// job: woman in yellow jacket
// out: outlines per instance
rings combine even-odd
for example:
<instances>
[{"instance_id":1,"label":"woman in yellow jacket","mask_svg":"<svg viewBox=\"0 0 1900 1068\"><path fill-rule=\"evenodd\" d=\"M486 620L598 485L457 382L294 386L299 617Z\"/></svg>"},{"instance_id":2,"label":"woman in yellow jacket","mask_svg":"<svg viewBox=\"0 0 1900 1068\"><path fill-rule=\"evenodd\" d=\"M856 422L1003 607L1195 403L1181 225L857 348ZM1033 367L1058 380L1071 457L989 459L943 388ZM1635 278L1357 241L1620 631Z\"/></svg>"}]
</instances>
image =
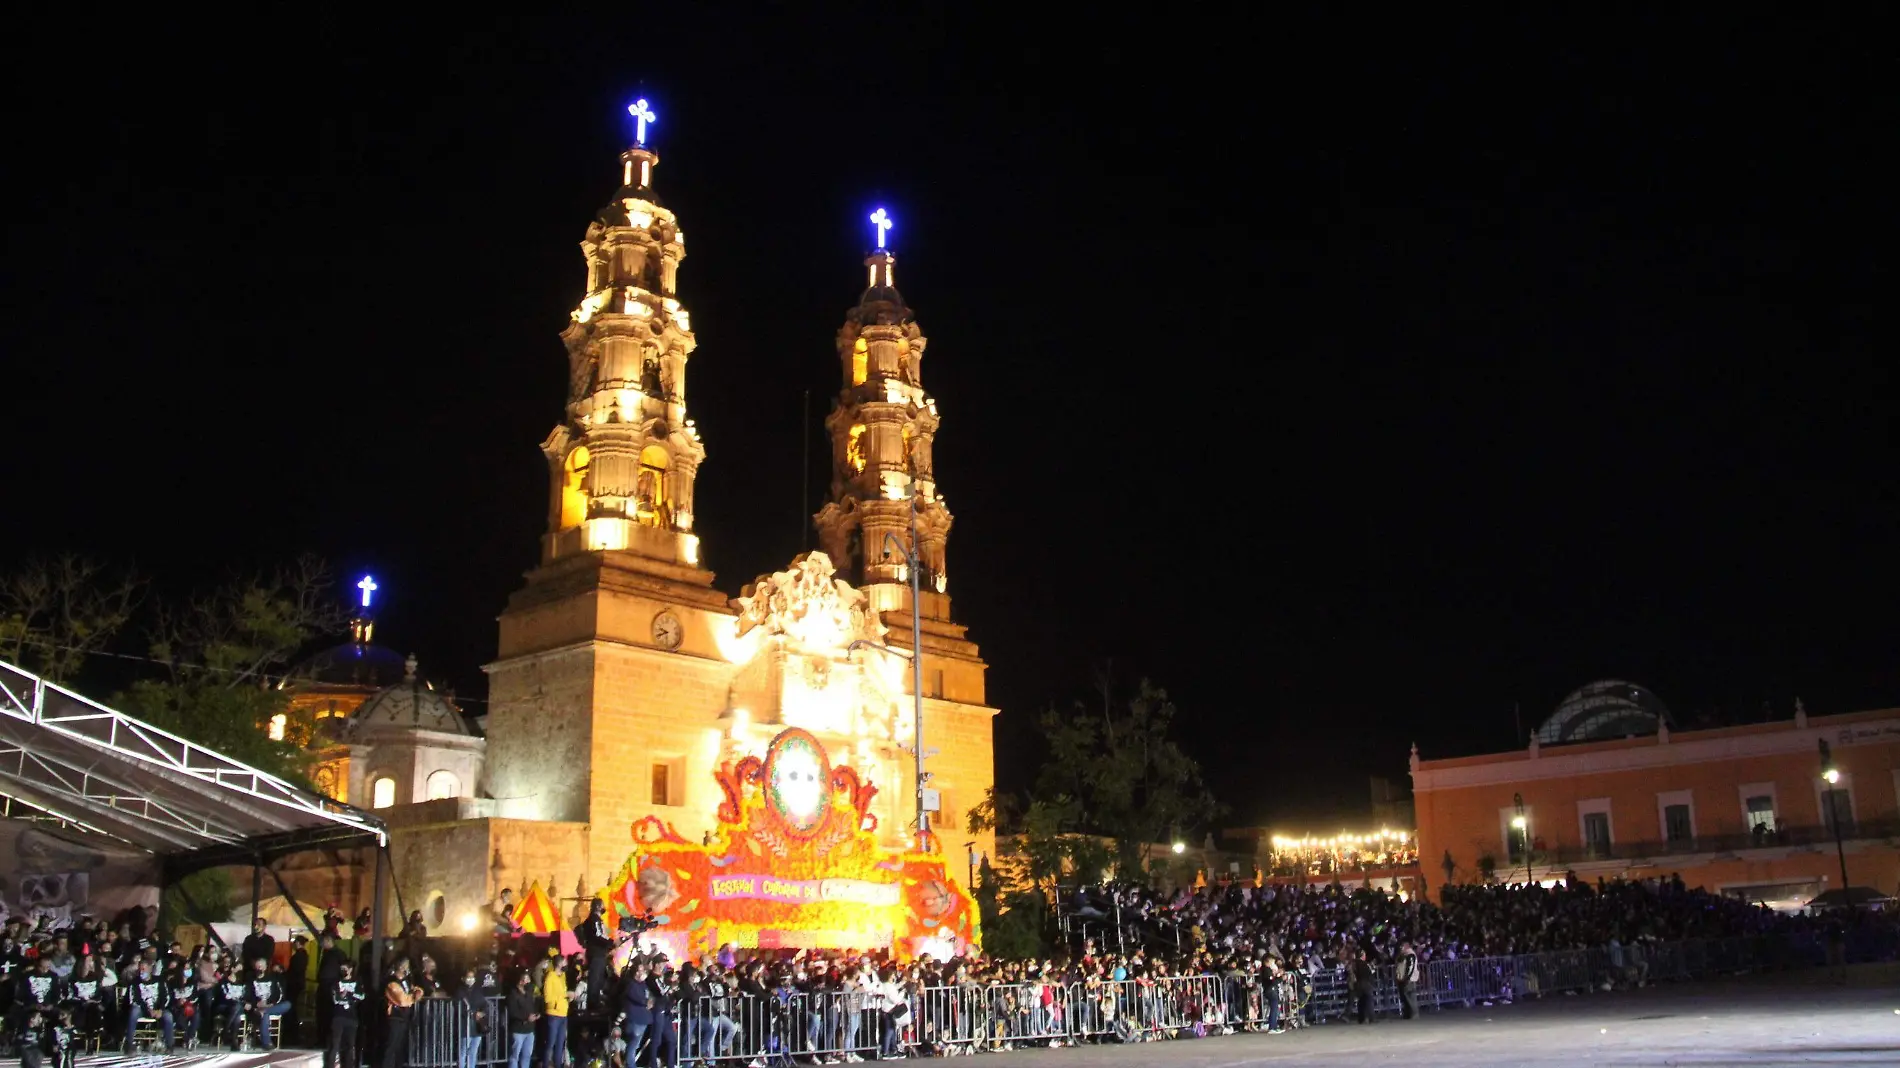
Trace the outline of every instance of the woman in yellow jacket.
<instances>
[{"instance_id":1,"label":"woman in yellow jacket","mask_svg":"<svg viewBox=\"0 0 1900 1068\"><path fill-rule=\"evenodd\" d=\"M543 983L542 994L546 1024L546 1045L545 1062L546 1068L566 1068L568 1062L567 1053L568 991L565 968L558 963L548 969Z\"/></svg>"}]
</instances>

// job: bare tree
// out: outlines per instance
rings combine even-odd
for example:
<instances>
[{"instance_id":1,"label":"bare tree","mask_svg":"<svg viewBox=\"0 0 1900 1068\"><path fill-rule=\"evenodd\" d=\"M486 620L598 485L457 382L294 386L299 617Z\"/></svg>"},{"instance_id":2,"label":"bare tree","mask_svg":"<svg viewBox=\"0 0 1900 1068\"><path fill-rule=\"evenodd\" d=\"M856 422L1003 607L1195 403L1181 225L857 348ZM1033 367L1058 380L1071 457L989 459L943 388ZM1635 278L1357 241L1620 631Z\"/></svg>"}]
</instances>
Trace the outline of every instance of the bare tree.
<instances>
[{"instance_id":1,"label":"bare tree","mask_svg":"<svg viewBox=\"0 0 1900 1068\"><path fill-rule=\"evenodd\" d=\"M143 598L146 582L133 571L115 572L95 560L72 553L30 560L21 570L0 578L0 658L33 671L54 682L65 683L81 670L87 658L104 650L130 620Z\"/></svg>"}]
</instances>

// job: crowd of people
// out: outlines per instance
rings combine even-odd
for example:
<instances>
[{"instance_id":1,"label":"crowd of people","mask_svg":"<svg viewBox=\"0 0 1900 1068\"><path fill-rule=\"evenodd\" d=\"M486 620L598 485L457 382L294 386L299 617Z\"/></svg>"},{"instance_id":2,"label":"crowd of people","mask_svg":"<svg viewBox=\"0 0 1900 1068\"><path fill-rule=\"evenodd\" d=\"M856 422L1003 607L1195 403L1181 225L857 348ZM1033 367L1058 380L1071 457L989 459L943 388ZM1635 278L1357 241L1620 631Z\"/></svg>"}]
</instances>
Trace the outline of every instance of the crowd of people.
<instances>
[{"instance_id":1,"label":"crowd of people","mask_svg":"<svg viewBox=\"0 0 1900 1068\"><path fill-rule=\"evenodd\" d=\"M1401 944L1413 944L1422 961L1494 956L1766 932L1805 922L1741 900L1684 886L1679 876L1638 881L1586 882L1572 877L1553 886L1500 884L1445 887L1439 903L1366 888L1350 889L1339 884L1250 886L1246 884L1163 893L1135 883L1077 891L1067 909L1076 926L1119 944L1177 943L1185 950L1246 954L1261 952L1335 958L1348 949L1362 950L1381 962L1392 963Z\"/></svg>"},{"instance_id":2,"label":"crowd of people","mask_svg":"<svg viewBox=\"0 0 1900 1068\"><path fill-rule=\"evenodd\" d=\"M1311 994L1323 979L1348 992L1355 1018L1368 1020L1375 973L1396 982L1403 1016L1416 1012L1416 983L1432 961L1776 932L1811 923L1667 880L1446 888L1438 904L1377 890L1329 885L1232 885L1164 892L1131 883L1083 889L1066 900L1067 931L1060 947L1036 959L961 958L899 961L884 951L749 951L725 945L702 960L673 960L656 950L630 952L598 903L575 931L583 950L573 955L515 932L502 907L490 941L431 939L418 914L384 948L376 981L371 941L333 909L313 942L299 935L285 955L260 923L236 951L164 941L139 925L82 921L59 931L11 923L0 934L0 1011L25 1068L68 1068L80 1048L152 1046L167 1052L209 1043L266 1050L279 1041L325 1048L325 1068L404 1068L413 1025L454 1048L429 1055L431 1066L507 1059L510 1068L562 1068L598 1060L615 1068L715 1061L753 1065L822 1064L1088 1041L1133 1041L1254 1029L1275 1032L1308 1022Z\"/></svg>"}]
</instances>

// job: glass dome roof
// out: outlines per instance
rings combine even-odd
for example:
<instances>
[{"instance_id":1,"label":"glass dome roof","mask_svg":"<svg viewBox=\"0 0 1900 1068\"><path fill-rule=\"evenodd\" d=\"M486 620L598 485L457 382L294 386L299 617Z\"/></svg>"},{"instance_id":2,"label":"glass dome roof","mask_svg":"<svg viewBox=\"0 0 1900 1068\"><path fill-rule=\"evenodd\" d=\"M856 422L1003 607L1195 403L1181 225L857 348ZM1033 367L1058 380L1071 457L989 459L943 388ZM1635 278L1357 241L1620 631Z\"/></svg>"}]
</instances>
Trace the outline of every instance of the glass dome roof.
<instances>
[{"instance_id":1,"label":"glass dome roof","mask_svg":"<svg viewBox=\"0 0 1900 1068\"><path fill-rule=\"evenodd\" d=\"M1581 687L1565 697L1554 712L1535 732L1540 745L1600 740L1656 733L1660 725L1673 723L1669 710L1659 698L1643 686L1622 680L1600 680Z\"/></svg>"}]
</instances>

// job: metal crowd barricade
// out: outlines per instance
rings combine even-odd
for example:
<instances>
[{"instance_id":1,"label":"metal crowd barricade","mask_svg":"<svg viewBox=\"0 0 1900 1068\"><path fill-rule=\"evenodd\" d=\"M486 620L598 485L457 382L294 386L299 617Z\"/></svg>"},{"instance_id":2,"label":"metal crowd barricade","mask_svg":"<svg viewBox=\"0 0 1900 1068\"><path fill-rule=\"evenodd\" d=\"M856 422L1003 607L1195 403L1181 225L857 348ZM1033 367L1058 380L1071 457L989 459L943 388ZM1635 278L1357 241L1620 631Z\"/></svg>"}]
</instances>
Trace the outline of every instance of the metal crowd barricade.
<instances>
[{"instance_id":1,"label":"metal crowd barricade","mask_svg":"<svg viewBox=\"0 0 1900 1068\"><path fill-rule=\"evenodd\" d=\"M906 1002L903 1013L892 1013L893 1006L875 1007L876 998L855 990L814 994L801 993L764 998L730 995L719 1001L697 998L680 1002L675 1013L676 1050L682 1063L774 1061L786 1058L813 1056L835 1058L850 1054L873 1060L881 1052L901 1051L911 1006Z\"/></svg>"},{"instance_id":2,"label":"metal crowd barricade","mask_svg":"<svg viewBox=\"0 0 1900 1068\"><path fill-rule=\"evenodd\" d=\"M407 1065L411 1068L457 1068L461 1065L464 1039L479 1036L477 1063L482 1065L503 1064L508 1060L508 1038L505 999L488 997L486 1019L478 1022L469 1007L459 998L434 997L420 1000L412 1011L408 1034Z\"/></svg>"}]
</instances>

